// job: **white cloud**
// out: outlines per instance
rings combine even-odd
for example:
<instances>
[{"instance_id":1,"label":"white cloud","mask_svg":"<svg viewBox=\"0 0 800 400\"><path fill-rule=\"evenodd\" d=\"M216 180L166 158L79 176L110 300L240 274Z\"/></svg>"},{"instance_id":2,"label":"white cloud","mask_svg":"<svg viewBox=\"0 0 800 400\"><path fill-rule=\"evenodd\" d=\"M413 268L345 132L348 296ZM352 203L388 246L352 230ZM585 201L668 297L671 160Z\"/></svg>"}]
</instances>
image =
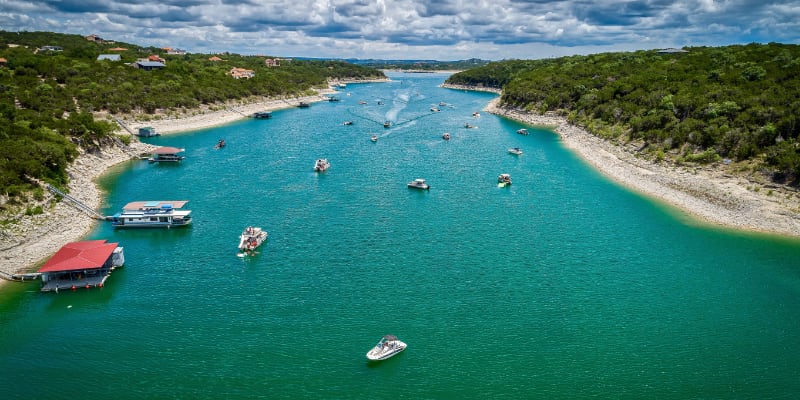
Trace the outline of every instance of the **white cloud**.
<instances>
[{"instance_id":1,"label":"white cloud","mask_svg":"<svg viewBox=\"0 0 800 400\"><path fill-rule=\"evenodd\" d=\"M0 0L0 26L9 31L40 30L82 34L95 33L106 38L143 45L180 47L193 52L212 52L227 51L248 54L269 54L282 56L429 59L451 60L475 57L491 59L529 58L590 52L756 42L800 43L800 0L766 2L753 0L662 0L634 1L602 0L589 2L585 0L394 0L244 0L238 1L216 0Z\"/></svg>"}]
</instances>

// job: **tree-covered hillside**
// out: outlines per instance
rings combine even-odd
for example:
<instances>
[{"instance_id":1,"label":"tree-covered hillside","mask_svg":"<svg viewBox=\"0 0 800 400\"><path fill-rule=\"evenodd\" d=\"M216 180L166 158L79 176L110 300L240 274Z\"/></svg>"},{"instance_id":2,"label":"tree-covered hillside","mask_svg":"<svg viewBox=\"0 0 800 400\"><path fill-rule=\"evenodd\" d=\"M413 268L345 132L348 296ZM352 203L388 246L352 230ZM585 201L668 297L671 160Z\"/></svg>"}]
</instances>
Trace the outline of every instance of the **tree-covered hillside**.
<instances>
[{"instance_id":1,"label":"tree-covered hillside","mask_svg":"<svg viewBox=\"0 0 800 400\"><path fill-rule=\"evenodd\" d=\"M798 184L800 171L800 46L771 43L741 46L685 48L686 52L641 51L628 53L609 53L530 61L503 61L453 75L447 83L499 87L503 90L501 103L538 112L554 111L564 114L573 122L602 137L642 142L642 147L657 160L667 156L683 162L710 162L725 159L754 161L769 168L775 180Z\"/></svg>"},{"instance_id":2,"label":"tree-covered hillside","mask_svg":"<svg viewBox=\"0 0 800 400\"><path fill-rule=\"evenodd\" d=\"M77 146L89 148L100 145L117 127L110 122L94 120L95 112L104 111L114 114L133 112L151 113L158 109L190 108L253 96L285 96L306 94L312 87L324 87L329 79L351 78L362 79L386 77L378 69L337 61L279 60L280 66L272 67L265 65L266 56L245 56L234 54L217 54L218 60L210 60L210 54L168 54L167 50L118 42L91 41L82 36L43 32L0 32L0 68L0 203L25 193L38 190L34 180L42 180L61 187L67 181L66 168L78 153ZM150 55L164 60L165 68L147 71L135 68L131 64ZM235 79L228 74L233 67L256 71L251 79ZM119 54L120 61L97 60L101 54Z\"/></svg>"}]
</instances>

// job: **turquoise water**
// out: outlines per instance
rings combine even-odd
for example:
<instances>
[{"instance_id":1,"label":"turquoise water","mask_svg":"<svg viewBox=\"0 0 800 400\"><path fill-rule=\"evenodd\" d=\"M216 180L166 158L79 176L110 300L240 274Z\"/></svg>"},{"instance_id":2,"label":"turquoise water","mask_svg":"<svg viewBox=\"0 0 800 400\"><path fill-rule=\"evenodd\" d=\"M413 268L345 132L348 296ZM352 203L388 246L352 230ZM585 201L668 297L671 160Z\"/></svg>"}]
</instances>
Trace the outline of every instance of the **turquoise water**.
<instances>
[{"instance_id":1,"label":"turquoise water","mask_svg":"<svg viewBox=\"0 0 800 400\"><path fill-rule=\"evenodd\" d=\"M274 112L271 120L246 120L222 127L149 139L151 143L187 148L182 165L154 165L136 161L118 167L100 183L110 192L103 212L110 215L134 200L190 200L195 225L183 230L114 230L102 223L88 236L119 242L125 248L126 266L114 272L104 288L55 294L38 292L38 283L7 285L0 294L0 378L4 398L202 398L471 399L500 398L794 398L800 390L800 241L703 227L680 213L611 183L566 149L552 132L533 129L528 137L513 133L523 125L484 113L478 120L472 118L494 95L441 89L442 74L395 74L391 83L351 84L339 101ZM404 353L379 364L367 364L364 354L386 333L396 334L410 346ZM236 258L239 232L247 225L262 226L271 236L255 258ZM432 189L426 192L408 190L407 181L426 177ZM314 159L327 157L333 166L324 174L313 173ZM512 186L498 189L495 177L505 171L515 180ZM505 152L516 145L525 152L519 158ZM440 100L449 103L438 113L429 112ZM225 149L212 148L220 137L229 143ZM381 136L376 144L368 140L372 132ZM443 132L452 133L449 143L440 139ZM463 129L467 121L479 128Z\"/></svg>"}]
</instances>

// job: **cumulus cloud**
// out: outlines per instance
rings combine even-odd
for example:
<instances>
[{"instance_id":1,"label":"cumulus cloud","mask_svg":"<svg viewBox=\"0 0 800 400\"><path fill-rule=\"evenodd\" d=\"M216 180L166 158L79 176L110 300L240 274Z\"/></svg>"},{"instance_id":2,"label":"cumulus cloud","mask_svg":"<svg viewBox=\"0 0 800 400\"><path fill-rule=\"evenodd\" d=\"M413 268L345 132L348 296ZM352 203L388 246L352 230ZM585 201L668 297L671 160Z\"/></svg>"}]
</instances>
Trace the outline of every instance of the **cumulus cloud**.
<instances>
[{"instance_id":1,"label":"cumulus cloud","mask_svg":"<svg viewBox=\"0 0 800 400\"><path fill-rule=\"evenodd\" d=\"M0 0L0 28L11 31L31 31L40 30L82 34L94 33L106 38L143 45L179 47L192 52L229 52L285 56L454 60L474 57L487 59L536 58L604 51L622 51L651 48L762 42L800 43L800 0L776 1L744 0L422 0L44 0Z\"/></svg>"}]
</instances>

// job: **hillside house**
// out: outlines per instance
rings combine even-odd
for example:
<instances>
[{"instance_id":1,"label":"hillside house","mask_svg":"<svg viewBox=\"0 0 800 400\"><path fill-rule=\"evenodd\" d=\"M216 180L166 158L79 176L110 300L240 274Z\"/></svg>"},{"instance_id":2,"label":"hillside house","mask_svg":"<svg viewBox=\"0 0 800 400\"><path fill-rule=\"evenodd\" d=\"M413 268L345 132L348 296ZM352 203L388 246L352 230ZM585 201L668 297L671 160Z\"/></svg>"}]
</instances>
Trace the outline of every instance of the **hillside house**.
<instances>
[{"instance_id":1,"label":"hillside house","mask_svg":"<svg viewBox=\"0 0 800 400\"><path fill-rule=\"evenodd\" d=\"M238 68L234 67L229 71L229 75L236 79L247 79L251 78L255 76L255 71L242 68Z\"/></svg>"},{"instance_id":2,"label":"hillside house","mask_svg":"<svg viewBox=\"0 0 800 400\"><path fill-rule=\"evenodd\" d=\"M265 65L268 67L280 67L280 59L276 58L268 58L266 59L265 60Z\"/></svg>"},{"instance_id":3,"label":"hillside house","mask_svg":"<svg viewBox=\"0 0 800 400\"><path fill-rule=\"evenodd\" d=\"M222 61L224 60L219 57L215 56L211 56L213 57L208 58L208 60L214 62Z\"/></svg>"},{"instance_id":4,"label":"hillside house","mask_svg":"<svg viewBox=\"0 0 800 400\"><path fill-rule=\"evenodd\" d=\"M116 62L121 61L121 56L118 54L102 54L97 57L97 61L107 60L110 61L114 61Z\"/></svg>"},{"instance_id":5,"label":"hillside house","mask_svg":"<svg viewBox=\"0 0 800 400\"><path fill-rule=\"evenodd\" d=\"M165 68L165 64L160 62L149 61L143 60L139 60L133 64L134 67L143 70L148 71Z\"/></svg>"}]
</instances>

